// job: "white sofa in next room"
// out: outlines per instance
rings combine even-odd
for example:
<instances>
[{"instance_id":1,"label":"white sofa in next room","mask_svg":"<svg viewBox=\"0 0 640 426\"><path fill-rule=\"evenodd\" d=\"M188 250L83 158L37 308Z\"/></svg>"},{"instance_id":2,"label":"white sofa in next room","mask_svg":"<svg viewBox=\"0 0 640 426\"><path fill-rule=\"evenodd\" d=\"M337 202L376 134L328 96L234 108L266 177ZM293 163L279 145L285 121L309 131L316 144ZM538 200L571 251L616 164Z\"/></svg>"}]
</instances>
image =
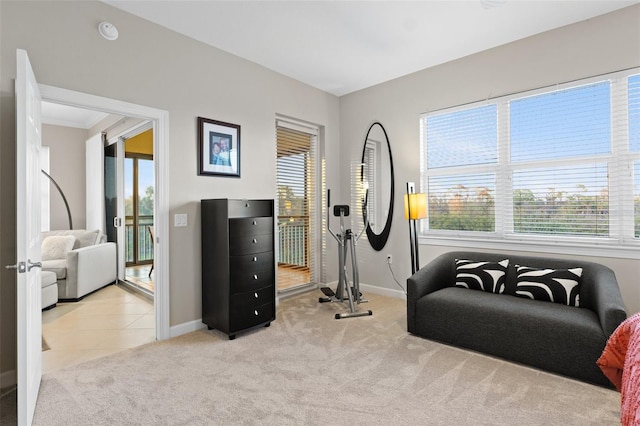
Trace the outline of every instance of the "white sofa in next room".
<instances>
[{"instance_id":1,"label":"white sofa in next room","mask_svg":"<svg viewBox=\"0 0 640 426\"><path fill-rule=\"evenodd\" d=\"M117 277L117 255L116 244L112 242L106 242L106 236L97 230L59 230L42 232L42 270L52 272L56 274L58 289L58 299L64 301L75 301L92 292L116 281Z\"/></svg>"}]
</instances>

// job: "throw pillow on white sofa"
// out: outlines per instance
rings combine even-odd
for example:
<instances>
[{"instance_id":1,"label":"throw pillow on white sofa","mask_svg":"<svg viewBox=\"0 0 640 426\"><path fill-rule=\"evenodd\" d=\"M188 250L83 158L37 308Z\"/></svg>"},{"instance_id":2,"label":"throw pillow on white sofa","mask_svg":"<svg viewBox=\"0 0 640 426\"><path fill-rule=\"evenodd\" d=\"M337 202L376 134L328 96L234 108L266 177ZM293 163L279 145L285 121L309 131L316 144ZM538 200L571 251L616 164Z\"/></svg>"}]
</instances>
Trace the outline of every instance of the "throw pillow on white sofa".
<instances>
[{"instance_id":1,"label":"throw pillow on white sofa","mask_svg":"<svg viewBox=\"0 0 640 426\"><path fill-rule=\"evenodd\" d=\"M50 236L45 238L42 242L41 251L42 260L48 260L65 259L67 254L73 247L76 240L74 236L69 235L67 236Z\"/></svg>"}]
</instances>

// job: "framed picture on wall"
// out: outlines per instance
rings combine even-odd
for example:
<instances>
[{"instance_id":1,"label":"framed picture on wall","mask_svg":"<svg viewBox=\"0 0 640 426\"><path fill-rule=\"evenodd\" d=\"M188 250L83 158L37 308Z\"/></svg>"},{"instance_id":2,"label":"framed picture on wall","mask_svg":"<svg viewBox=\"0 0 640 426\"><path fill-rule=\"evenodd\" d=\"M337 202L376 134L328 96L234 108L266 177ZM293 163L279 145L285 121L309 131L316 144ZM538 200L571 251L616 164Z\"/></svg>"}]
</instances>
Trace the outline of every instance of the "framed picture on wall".
<instances>
[{"instance_id":1,"label":"framed picture on wall","mask_svg":"<svg viewBox=\"0 0 640 426\"><path fill-rule=\"evenodd\" d=\"M198 117L198 131L199 175L213 175L235 177L240 177L240 127L239 125Z\"/></svg>"}]
</instances>

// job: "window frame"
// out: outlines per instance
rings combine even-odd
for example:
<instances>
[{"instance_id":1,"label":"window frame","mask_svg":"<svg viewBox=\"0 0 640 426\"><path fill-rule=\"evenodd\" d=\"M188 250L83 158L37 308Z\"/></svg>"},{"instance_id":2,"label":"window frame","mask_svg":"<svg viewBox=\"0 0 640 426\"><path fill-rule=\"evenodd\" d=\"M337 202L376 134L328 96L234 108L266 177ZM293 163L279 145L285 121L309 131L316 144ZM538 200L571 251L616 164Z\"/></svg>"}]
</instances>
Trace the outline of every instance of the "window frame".
<instances>
[{"instance_id":1,"label":"window frame","mask_svg":"<svg viewBox=\"0 0 640 426\"><path fill-rule=\"evenodd\" d=\"M419 240L421 244L430 245L509 250L622 258L640 259L640 238L634 237L634 163L640 160L640 152L632 152L629 145L628 78L640 74L640 67L547 87L516 93L421 114L419 119L420 135L420 183L422 192L428 192L428 179L433 176L456 175L471 173L495 173L495 232L444 230L433 230L428 228L428 219L420 222ZM509 132L509 101L601 82L606 80L610 81L611 111L611 153L582 157L564 158L560 160L542 160L511 163ZM540 166L547 167L560 164L566 165L592 163L596 161L608 163L609 211L610 222L609 237L517 234L513 231L513 199L512 178L514 170L529 169ZM432 169L427 168L427 141L426 122L428 117L489 105L497 104L498 163L467 166L444 167ZM632 191L626 198L622 191Z\"/></svg>"}]
</instances>

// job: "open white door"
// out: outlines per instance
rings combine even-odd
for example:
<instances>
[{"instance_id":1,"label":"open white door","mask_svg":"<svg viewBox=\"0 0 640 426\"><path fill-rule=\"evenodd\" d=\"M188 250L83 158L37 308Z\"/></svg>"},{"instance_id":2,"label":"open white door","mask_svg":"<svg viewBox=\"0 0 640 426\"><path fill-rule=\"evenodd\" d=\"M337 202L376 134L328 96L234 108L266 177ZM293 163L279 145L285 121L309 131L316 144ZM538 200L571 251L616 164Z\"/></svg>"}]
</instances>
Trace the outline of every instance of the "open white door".
<instances>
[{"instance_id":1,"label":"open white door","mask_svg":"<svg viewBox=\"0 0 640 426\"><path fill-rule=\"evenodd\" d=\"M18 425L31 425L34 413L42 374L41 307L40 261L41 257L40 232L41 227L40 206L40 161L39 152L41 145L41 99L38 86L26 51L17 49L16 104L16 227L17 241L16 260L17 278L17 372Z\"/></svg>"},{"instance_id":2,"label":"open white door","mask_svg":"<svg viewBox=\"0 0 640 426\"><path fill-rule=\"evenodd\" d=\"M104 187L103 174L104 167L102 134L98 133L86 141L86 229L90 230L99 229L101 233L105 233Z\"/></svg>"}]
</instances>

